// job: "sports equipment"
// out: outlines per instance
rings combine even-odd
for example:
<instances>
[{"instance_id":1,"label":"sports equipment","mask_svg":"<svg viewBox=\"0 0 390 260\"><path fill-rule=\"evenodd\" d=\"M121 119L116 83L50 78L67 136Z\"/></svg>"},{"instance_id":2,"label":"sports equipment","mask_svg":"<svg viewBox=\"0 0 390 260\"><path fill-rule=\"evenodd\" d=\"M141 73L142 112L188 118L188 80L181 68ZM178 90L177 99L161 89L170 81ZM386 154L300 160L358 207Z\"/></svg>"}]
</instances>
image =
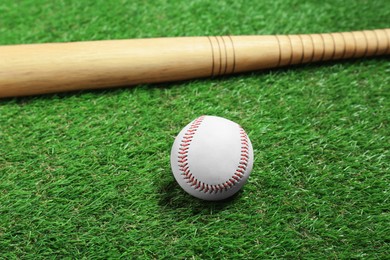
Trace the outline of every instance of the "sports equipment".
<instances>
[{"instance_id":1,"label":"sports equipment","mask_svg":"<svg viewBox=\"0 0 390 260\"><path fill-rule=\"evenodd\" d=\"M8 97L110 87L124 86L145 83L151 83L184 80L194 78L214 76L313 62L351 58L357 58L390 54L390 29L337 33L297 35L256 36L222 36L165 38L58 43L0 46L0 97Z\"/></svg>"},{"instance_id":2,"label":"sports equipment","mask_svg":"<svg viewBox=\"0 0 390 260\"><path fill-rule=\"evenodd\" d=\"M236 193L245 183L252 169L253 163L253 149L249 138L241 126L227 119L214 116L201 116L193 121L183 128L176 138L171 151L171 166L174 177L181 187L188 193L198 198L206 200L221 200L229 197Z\"/></svg>"}]
</instances>

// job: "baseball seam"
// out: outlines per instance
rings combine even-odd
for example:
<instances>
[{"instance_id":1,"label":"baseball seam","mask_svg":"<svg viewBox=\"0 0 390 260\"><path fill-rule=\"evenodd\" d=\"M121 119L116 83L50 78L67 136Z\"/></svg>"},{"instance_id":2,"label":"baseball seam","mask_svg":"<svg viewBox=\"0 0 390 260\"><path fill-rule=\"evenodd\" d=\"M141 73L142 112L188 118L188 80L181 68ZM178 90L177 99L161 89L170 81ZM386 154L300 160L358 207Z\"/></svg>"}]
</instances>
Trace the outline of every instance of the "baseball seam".
<instances>
[{"instance_id":1,"label":"baseball seam","mask_svg":"<svg viewBox=\"0 0 390 260\"><path fill-rule=\"evenodd\" d=\"M211 185L202 182L195 177L191 172L188 161L188 154L191 143L195 134L202 123L205 117L206 116L202 116L193 121L193 122L185 133L180 143L179 147L178 156L179 170L182 176L187 182L188 184L196 190L206 193L216 193L224 191L222 190L227 190L237 184L244 176L248 166L249 160L249 140L247 135L243 128L239 125L240 135L241 148L240 155L240 160L236 169L232 176L228 180L224 182L219 184Z\"/></svg>"}]
</instances>

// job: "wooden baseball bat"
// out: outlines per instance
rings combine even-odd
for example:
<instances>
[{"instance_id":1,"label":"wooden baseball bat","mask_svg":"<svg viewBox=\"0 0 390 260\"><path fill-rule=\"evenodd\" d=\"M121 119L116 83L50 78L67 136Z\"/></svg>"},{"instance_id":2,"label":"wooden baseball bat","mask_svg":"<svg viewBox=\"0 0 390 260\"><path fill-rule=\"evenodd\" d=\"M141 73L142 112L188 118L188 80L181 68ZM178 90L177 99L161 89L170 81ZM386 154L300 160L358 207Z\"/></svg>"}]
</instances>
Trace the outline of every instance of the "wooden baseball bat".
<instances>
[{"instance_id":1,"label":"wooden baseball bat","mask_svg":"<svg viewBox=\"0 0 390 260\"><path fill-rule=\"evenodd\" d=\"M225 36L191 37L95 41L83 42L35 44L0 46L0 97L9 97L89 89L124 86L145 83L151 83L184 80L203 77L211 77L256 70L314 62L353 58L357 58L390 54L390 29L381 29L338 33L264 36Z\"/></svg>"}]
</instances>

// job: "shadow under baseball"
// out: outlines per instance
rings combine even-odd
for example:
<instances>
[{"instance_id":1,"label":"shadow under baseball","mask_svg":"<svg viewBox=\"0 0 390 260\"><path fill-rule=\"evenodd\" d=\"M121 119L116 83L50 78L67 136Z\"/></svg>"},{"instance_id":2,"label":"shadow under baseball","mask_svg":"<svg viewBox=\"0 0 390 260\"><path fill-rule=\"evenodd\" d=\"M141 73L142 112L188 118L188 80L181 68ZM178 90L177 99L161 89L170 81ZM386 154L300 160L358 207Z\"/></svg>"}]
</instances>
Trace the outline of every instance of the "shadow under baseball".
<instances>
[{"instance_id":1,"label":"shadow under baseball","mask_svg":"<svg viewBox=\"0 0 390 260\"><path fill-rule=\"evenodd\" d=\"M191 210L192 215L205 214L216 213L224 210L228 208L233 204L239 199L241 195L241 191L226 199L218 201L207 201L199 199L188 194L182 189L172 177L172 179L161 181L158 192L160 198L158 203L162 210L169 211L180 211L184 210L186 211Z\"/></svg>"}]
</instances>

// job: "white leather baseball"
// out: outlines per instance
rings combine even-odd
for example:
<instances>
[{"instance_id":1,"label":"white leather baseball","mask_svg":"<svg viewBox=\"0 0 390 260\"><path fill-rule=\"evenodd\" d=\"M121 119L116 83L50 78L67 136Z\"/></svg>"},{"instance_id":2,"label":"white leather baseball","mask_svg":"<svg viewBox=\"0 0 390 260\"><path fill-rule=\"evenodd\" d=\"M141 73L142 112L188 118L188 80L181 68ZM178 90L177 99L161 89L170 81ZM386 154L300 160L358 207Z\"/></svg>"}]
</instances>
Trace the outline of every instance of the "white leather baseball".
<instances>
[{"instance_id":1,"label":"white leather baseball","mask_svg":"<svg viewBox=\"0 0 390 260\"><path fill-rule=\"evenodd\" d=\"M198 198L206 200L221 200L229 197L236 193L245 183L248 178L253 166L253 150L252 145L247 135L241 126L236 123L224 118L213 116L201 116L193 121L183 128L176 138L171 151L171 166L174 177L180 186L188 193Z\"/></svg>"}]
</instances>

